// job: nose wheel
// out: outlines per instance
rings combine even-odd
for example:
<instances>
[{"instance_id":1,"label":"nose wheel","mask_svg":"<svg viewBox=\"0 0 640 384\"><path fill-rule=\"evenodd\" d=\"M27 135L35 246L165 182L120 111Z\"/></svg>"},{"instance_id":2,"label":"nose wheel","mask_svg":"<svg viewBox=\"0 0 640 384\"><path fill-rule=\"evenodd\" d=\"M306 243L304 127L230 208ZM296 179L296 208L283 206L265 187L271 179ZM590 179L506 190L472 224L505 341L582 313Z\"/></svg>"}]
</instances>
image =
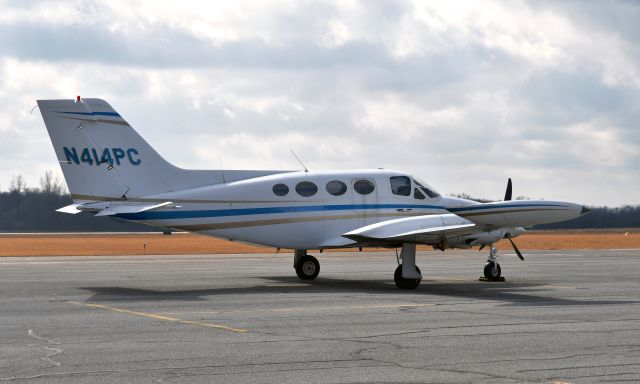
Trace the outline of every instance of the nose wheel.
<instances>
[{"instance_id":1,"label":"nose wheel","mask_svg":"<svg viewBox=\"0 0 640 384\"><path fill-rule=\"evenodd\" d=\"M501 269L500 265L496 262L490 261L488 261L485 266L484 269L484 277L488 279L499 279L501 276Z\"/></svg>"},{"instance_id":2,"label":"nose wheel","mask_svg":"<svg viewBox=\"0 0 640 384\"><path fill-rule=\"evenodd\" d=\"M490 253L486 264L483 271L484 276L479 279L482 281L505 281L504 277L501 276L501 268L497 260L497 250L492 244L490 247Z\"/></svg>"}]
</instances>

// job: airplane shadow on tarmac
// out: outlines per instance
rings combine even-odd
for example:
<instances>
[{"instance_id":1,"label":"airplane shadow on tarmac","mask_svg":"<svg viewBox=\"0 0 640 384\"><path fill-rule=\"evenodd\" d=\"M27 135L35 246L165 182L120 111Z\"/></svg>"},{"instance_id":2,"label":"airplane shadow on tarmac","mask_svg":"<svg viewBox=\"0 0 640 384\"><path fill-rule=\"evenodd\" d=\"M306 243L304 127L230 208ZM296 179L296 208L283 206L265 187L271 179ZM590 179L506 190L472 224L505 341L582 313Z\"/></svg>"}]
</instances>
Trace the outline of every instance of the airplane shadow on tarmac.
<instances>
[{"instance_id":1,"label":"airplane shadow on tarmac","mask_svg":"<svg viewBox=\"0 0 640 384\"><path fill-rule=\"evenodd\" d=\"M86 302L99 302L186 301L208 301L207 296L247 294L267 294L316 293L374 293L382 295L405 295L409 298L433 295L464 299L490 300L502 302L506 305L525 306L614 305L638 303L637 301L607 300L582 300L540 295L540 291L553 291L553 287L546 287L546 283L516 282L485 282L475 281L435 282L426 280L414 291L401 291L389 280L345 280L320 277L310 282L301 281L294 276L271 276L262 278L271 283L248 286L176 290L158 290L129 287L87 287L79 288L94 293Z\"/></svg>"}]
</instances>

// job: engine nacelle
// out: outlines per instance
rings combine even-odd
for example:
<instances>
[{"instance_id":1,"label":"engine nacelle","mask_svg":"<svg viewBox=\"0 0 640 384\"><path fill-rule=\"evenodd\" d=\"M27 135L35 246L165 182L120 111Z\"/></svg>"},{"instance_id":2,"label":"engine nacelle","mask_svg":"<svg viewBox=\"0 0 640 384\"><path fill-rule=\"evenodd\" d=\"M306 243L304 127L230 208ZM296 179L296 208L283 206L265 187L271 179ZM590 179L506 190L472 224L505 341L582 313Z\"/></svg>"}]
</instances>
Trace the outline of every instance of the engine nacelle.
<instances>
[{"instance_id":1,"label":"engine nacelle","mask_svg":"<svg viewBox=\"0 0 640 384\"><path fill-rule=\"evenodd\" d=\"M507 233L511 237L516 237L525 232L525 229L521 227L515 227L517 228L502 229L469 235L452 237L447 239L447 244L449 248L470 248L474 246L483 246L490 245L497 242L506 237Z\"/></svg>"}]
</instances>

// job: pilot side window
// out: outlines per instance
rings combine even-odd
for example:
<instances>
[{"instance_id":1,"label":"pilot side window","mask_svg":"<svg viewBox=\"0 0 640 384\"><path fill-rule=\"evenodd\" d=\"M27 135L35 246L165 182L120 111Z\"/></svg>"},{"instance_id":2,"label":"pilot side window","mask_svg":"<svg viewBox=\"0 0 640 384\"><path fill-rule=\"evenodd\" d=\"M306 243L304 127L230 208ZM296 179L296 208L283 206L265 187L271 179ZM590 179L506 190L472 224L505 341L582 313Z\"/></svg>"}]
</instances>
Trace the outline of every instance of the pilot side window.
<instances>
[{"instance_id":1,"label":"pilot side window","mask_svg":"<svg viewBox=\"0 0 640 384\"><path fill-rule=\"evenodd\" d=\"M419 188L428 196L431 198L435 198L441 196L438 192L431 188L421 183L414 179L414 181L418 187Z\"/></svg>"},{"instance_id":2,"label":"pilot side window","mask_svg":"<svg viewBox=\"0 0 640 384\"><path fill-rule=\"evenodd\" d=\"M305 181L298 183L296 186L296 192L300 195L304 197L308 197L312 196L316 194L318 190L318 187L314 183L306 181Z\"/></svg>"},{"instance_id":3,"label":"pilot side window","mask_svg":"<svg viewBox=\"0 0 640 384\"><path fill-rule=\"evenodd\" d=\"M344 194L347 190L347 185L341 181L335 180L331 181L329 181L326 185L326 189L328 193L335 196L339 196Z\"/></svg>"},{"instance_id":4,"label":"pilot side window","mask_svg":"<svg viewBox=\"0 0 640 384\"><path fill-rule=\"evenodd\" d=\"M390 181L392 193L396 195L410 196L411 192L411 181L409 177L405 176L394 176L390 177Z\"/></svg>"},{"instance_id":5,"label":"pilot side window","mask_svg":"<svg viewBox=\"0 0 640 384\"><path fill-rule=\"evenodd\" d=\"M414 198L417 199L424 200L425 198L424 194L422 194L416 187L414 190Z\"/></svg>"},{"instance_id":6,"label":"pilot side window","mask_svg":"<svg viewBox=\"0 0 640 384\"><path fill-rule=\"evenodd\" d=\"M368 180L359 180L354 183L354 190L358 193L364 195L365 195L369 194L373 192L375 188L374 183Z\"/></svg>"},{"instance_id":7,"label":"pilot side window","mask_svg":"<svg viewBox=\"0 0 640 384\"><path fill-rule=\"evenodd\" d=\"M278 196L284 196L288 194L289 190L288 186L284 184L275 184L272 189L274 194Z\"/></svg>"}]
</instances>

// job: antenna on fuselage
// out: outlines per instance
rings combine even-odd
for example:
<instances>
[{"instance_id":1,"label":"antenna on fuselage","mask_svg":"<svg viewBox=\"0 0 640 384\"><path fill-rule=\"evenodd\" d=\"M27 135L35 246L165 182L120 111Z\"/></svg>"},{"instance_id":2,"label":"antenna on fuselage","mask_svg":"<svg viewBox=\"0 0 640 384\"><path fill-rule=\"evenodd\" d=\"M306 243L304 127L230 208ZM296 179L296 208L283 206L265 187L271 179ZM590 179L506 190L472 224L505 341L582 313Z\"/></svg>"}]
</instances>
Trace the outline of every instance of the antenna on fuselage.
<instances>
[{"instance_id":1,"label":"antenna on fuselage","mask_svg":"<svg viewBox=\"0 0 640 384\"><path fill-rule=\"evenodd\" d=\"M220 167L221 169L221 173L223 184L226 184L225 173L222 158L219 158Z\"/></svg>"},{"instance_id":2,"label":"antenna on fuselage","mask_svg":"<svg viewBox=\"0 0 640 384\"><path fill-rule=\"evenodd\" d=\"M309 172L307 168L299 158L294 151L291 148L289 149L292 154L296 159L302 166L303 167L305 172L307 173Z\"/></svg>"}]
</instances>

